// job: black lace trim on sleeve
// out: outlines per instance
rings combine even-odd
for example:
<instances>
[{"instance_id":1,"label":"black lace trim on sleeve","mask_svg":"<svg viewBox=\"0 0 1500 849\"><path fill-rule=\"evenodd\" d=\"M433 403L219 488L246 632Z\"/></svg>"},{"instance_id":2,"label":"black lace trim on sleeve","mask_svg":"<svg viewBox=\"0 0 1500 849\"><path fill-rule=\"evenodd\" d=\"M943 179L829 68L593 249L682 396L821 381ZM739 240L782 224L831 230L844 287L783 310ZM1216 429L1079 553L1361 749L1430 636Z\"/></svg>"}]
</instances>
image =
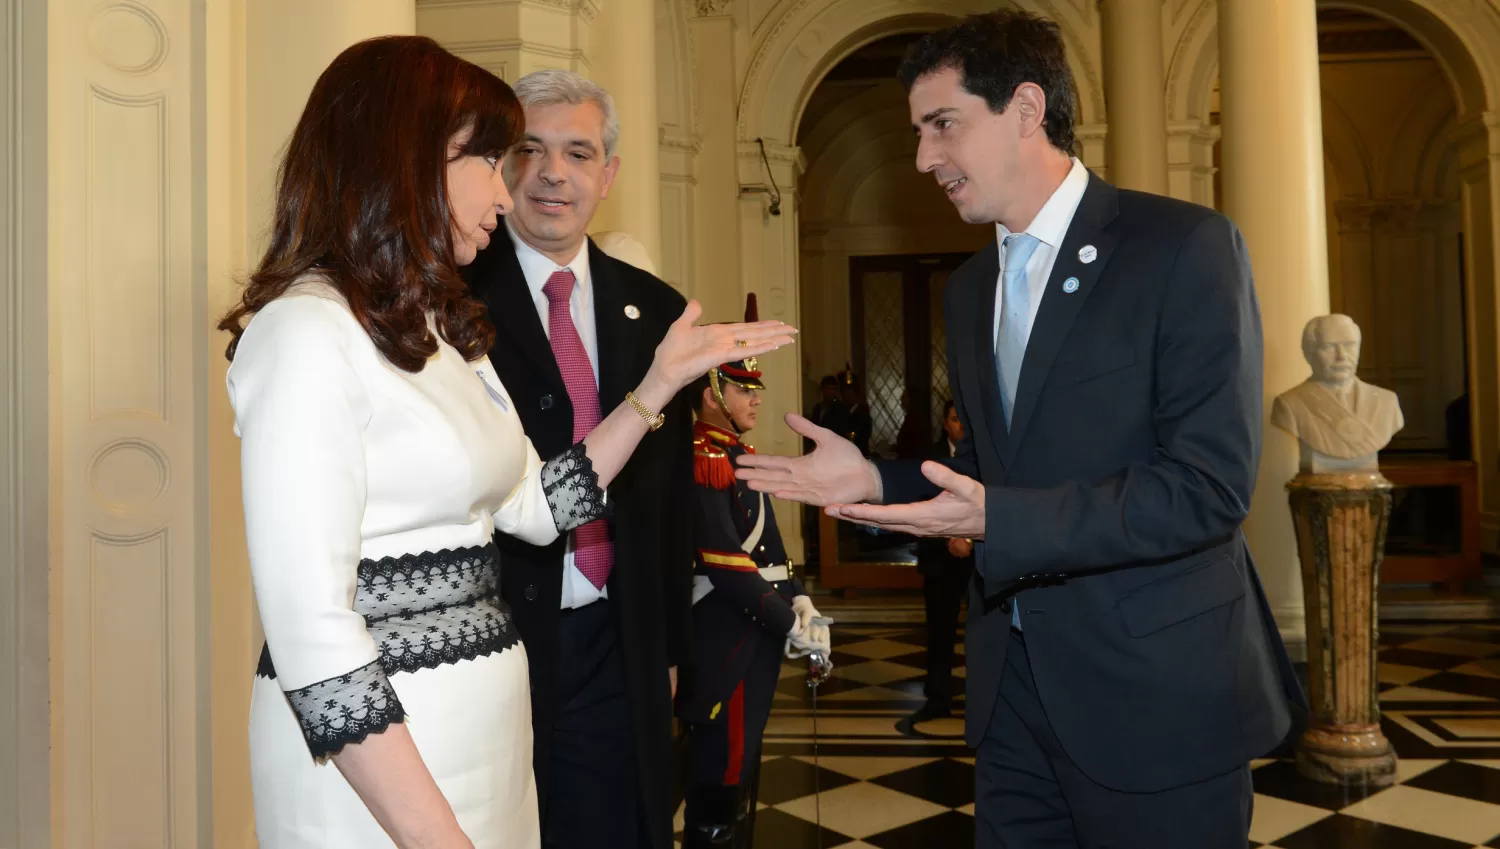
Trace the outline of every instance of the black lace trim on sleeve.
<instances>
[{"instance_id":1,"label":"black lace trim on sleeve","mask_svg":"<svg viewBox=\"0 0 1500 849\"><path fill-rule=\"evenodd\" d=\"M543 487L557 530L565 533L603 516L606 512L605 493L598 483L598 479L583 444L574 445L566 452L546 462L540 475Z\"/></svg>"},{"instance_id":2,"label":"black lace trim on sleeve","mask_svg":"<svg viewBox=\"0 0 1500 849\"><path fill-rule=\"evenodd\" d=\"M311 753L316 760L339 752L347 744L360 742L370 734L379 732L405 718L404 710L378 659L346 674L285 693L301 725Z\"/></svg>"}]
</instances>

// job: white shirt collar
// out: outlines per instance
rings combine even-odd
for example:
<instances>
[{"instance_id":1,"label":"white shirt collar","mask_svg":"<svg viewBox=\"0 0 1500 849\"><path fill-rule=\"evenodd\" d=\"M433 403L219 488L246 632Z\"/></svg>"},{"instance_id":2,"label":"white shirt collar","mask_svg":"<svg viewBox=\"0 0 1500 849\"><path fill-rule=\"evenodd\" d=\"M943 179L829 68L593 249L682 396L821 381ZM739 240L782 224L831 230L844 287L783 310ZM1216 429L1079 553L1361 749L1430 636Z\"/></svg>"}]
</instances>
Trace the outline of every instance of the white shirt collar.
<instances>
[{"instance_id":1,"label":"white shirt collar","mask_svg":"<svg viewBox=\"0 0 1500 849\"><path fill-rule=\"evenodd\" d=\"M1054 249L1060 248L1074 214L1088 186L1089 176L1087 168L1074 156L1070 171L1027 228L1025 232ZM1002 244L1011 231L1003 225L996 222L997 238Z\"/></svg>"},{"instance_id":2,"label":"white shirt collar","mask_svg":"<svg viewBox=\"0 0 1500 849\"><path fill-rule=\"evenodd\" d=\"M589 245L587 237L573 260L562 267L524 241L517 233L507 218L505 224L515 248L516 255L533 298L545 301L543 290L547 281L553 273L563 268L567 268L573 272L577 281L576 286L581 286L587 289L590 275L589 264Z\"/></svg>"}]
</instances>

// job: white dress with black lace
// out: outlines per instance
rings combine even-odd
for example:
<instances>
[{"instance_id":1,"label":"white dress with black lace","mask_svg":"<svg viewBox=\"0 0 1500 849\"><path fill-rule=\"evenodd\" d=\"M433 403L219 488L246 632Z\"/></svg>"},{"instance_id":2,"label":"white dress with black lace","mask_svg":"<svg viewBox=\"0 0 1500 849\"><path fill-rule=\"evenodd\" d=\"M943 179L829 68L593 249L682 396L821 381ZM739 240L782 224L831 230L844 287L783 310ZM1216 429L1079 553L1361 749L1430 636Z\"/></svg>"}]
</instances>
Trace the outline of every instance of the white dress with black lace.
<instances>
[{"instance_id":1,"label":"white dress with black lace","mask_svg":"<svg viewBox=\"0 0 1500 849\"><path fill-rule=\"evenodd\" d=\"M334 289L308 280L259 311L246 327L227 377L242 448L243 497L252 576L266 641L253 689L250 732L252 778L258 838L261 849L369 849L393 844L328 756L394 723L405 722L425 763L476 849L534 849L539 843L526 656L509 611L498 595L498 567L491 538L495 528L539 545L603 513L603 495L581 446L544 464L527 439L507 393L483 360L470 363L443 341L420 373L406 373L385 360Z\"/></svg>"}]
</instances>

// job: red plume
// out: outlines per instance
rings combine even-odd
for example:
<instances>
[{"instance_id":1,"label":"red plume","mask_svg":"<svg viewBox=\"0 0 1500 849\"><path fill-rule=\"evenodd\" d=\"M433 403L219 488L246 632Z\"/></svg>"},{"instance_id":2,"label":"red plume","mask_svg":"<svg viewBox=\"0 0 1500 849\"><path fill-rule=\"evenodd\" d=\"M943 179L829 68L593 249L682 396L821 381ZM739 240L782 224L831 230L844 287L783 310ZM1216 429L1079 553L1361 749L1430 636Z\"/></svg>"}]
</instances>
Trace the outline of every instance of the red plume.
<instances>
[{"instance_id":1,"label":"red plume","mask_svg":"<svg viewBox=\"0 0 1500 849\"><path fill-rule=\"evenodd\" d=\"M747 298L744 318L744 322L751 323L758 321L758 310L756 294L752 292L747 294Z\"/></svg>"}]
</instances>

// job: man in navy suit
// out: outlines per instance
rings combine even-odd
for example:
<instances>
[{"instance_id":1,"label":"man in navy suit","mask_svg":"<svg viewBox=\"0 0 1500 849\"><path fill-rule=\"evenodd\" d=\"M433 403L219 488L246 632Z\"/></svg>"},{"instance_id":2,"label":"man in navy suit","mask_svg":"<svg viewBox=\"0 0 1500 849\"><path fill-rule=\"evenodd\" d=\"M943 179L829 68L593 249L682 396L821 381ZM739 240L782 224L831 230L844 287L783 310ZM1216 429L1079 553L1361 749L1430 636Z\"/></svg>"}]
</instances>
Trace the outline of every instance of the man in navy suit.
<instances>
[{"instance_id":1,"label":"man in navy suit","mask_svg":"<svg viewBox=\"0 0 1500 849\"><path fill-rule=\"evenodd\" d=\"M951 276L945 296L949 374L965 437L954 459L942 462L868 462L846 441L793 415L788 423L819 446L804 458L745 457L737 474L763 491L824 507L838 517L915 535L979 539L967 630L967 742L976 749L976 838L982 847L1243 847L1247 842L1253 792L1247 763L1282 743L1305 700L1280 640L1241 530L1255 482L1262 431L1262 337L1247 251L1235 224L1209 208L1111 187L1073 158L1074 91L1057 25L1022 13L1002 11L966 19L915 44L901 69L919 142L917 166L934 176L967 223L994 223L998 237Z\"/></svg>"}]
</instances>

